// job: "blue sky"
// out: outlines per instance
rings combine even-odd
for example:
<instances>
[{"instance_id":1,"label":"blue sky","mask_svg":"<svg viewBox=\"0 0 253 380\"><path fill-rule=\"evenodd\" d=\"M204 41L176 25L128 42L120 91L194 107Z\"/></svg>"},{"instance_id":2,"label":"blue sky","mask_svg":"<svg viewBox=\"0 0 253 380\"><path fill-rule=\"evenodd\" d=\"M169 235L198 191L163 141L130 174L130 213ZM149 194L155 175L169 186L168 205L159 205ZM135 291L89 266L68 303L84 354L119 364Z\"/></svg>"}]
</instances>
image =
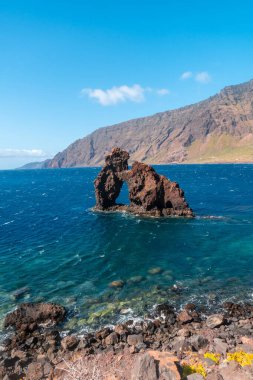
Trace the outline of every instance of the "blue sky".
<instances>
[{"instance_id":1,"label":"blue sky","mask_svg":"<svg viewBox=\"0 0 253 380\"><path fill-rule=\"evenodd\" d=\"M83 137L97 128L133 118L144 116L196 102L214 94L227 85L240 83L253 78L253 3L249 1L193 1L131 0L104 1L8 0L0 1L0 168L13 168L27 162L40 160L52 156L78 138Z\"/></svg>"}]
</instances>

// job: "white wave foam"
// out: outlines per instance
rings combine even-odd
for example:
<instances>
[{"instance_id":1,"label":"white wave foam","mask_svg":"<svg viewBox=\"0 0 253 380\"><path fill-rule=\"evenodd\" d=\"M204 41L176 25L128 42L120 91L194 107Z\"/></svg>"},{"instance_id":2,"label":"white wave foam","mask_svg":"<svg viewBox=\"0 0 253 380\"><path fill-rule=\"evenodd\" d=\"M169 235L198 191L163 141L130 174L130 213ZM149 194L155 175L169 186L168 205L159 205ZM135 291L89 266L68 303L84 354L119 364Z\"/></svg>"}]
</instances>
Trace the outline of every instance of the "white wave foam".
<instances>
[{"instance_id":1,"label":"white wave foam","mask_svg":"<svg viewBox=\"0 0 253 380\"><path fill-rule=\"evenodd\" d=\"M7 222L6 222L2 224L2 226L10 224L14 222L16 220L12 220Z\"/></svg>"}]
</instances>

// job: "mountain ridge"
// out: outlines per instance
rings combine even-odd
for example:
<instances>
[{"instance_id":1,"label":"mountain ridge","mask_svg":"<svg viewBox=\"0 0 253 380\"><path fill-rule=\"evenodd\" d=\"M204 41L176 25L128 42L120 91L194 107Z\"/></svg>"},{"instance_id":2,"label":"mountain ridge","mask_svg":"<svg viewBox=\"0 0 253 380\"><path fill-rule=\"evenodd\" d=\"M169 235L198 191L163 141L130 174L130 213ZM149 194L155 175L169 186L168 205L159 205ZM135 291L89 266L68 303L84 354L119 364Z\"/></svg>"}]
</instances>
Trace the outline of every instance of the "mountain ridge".
<instances>
[{"instance_id":1,"label":"mountain ridge","mask_svg":"<svg viewBox=\"0 0 253 380\"><path fill-rule=\"evenodd\" d=\"M134 119L97 129L85 137L75 141L64 150L56 154L54 158L42 163L42 168L79 167L88 166L101 166L105 156L113 147L117 146L128 151L131 155L132 161L136 160L152 164L184 163L247 162L253 162L253 79L244 83L225 87L218 93L202 101L176 109L157 113L153 115Z\"/></svg>"}]
</instances>

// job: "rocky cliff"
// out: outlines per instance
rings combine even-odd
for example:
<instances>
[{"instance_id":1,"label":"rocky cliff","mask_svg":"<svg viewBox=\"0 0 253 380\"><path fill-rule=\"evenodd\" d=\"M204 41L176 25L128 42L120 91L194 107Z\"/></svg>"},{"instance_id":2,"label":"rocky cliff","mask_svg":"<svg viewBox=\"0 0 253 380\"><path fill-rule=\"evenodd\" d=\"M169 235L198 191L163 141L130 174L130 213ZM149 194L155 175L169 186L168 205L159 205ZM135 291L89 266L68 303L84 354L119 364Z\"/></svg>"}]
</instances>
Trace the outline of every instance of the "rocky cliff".
<instances>
[{"instance_id":1,"label":"rocky cliff","mask_svg":"<svg viewBox=\"0 0 253 380\"><path fill-rule=\"evenodd\" d=\"M82 139L76 141L63 151L57 154L53 159L46 162L43 166L53 168L83 166L101 166L105 155L117 146L126 150L130 153L132 162L136 160L148 163L157 164L179 162L253 162L253 80L243 84L227 87L223 89L220 93L201 102L175 110L163 112L150 116L129 121L99 129Z\"/></svg>"}]
</instances>

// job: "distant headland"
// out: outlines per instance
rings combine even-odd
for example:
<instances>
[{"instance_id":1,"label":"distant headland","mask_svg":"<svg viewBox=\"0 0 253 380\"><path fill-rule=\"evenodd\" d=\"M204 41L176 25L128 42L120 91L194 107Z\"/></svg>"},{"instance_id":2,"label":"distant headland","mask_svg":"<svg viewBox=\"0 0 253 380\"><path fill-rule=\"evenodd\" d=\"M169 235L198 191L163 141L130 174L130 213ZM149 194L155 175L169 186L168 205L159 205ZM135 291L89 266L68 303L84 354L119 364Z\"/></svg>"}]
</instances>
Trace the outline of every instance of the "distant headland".
<instances>
[{"instance_id":1,"label":"distant headland","mask_svg":"<svg viewBox=\"0 0 253 380\"><path fill-rule=\"evenodd\" d=\"M130 163L136 160L150 164L187 163L220 163L253 162L253 79L242 84L226 87L217 94L201 102L175 110L158 113L154 115L127 121L115 125L97 129L89 135L74 142L63 151L57 154L53 159L44 161L39 165L38 163L25 165L24 169L100 166L103 164L105 154L111 151L115 145L131 153Z\"/></svg>"}]
</instances>

